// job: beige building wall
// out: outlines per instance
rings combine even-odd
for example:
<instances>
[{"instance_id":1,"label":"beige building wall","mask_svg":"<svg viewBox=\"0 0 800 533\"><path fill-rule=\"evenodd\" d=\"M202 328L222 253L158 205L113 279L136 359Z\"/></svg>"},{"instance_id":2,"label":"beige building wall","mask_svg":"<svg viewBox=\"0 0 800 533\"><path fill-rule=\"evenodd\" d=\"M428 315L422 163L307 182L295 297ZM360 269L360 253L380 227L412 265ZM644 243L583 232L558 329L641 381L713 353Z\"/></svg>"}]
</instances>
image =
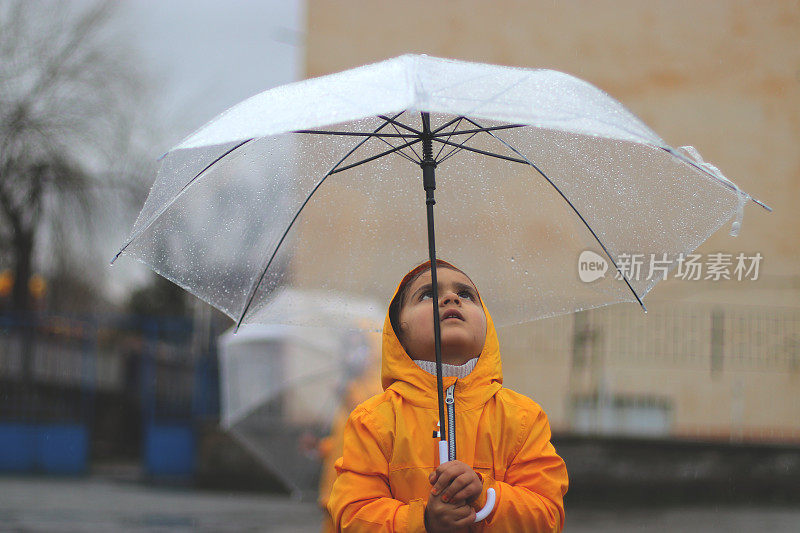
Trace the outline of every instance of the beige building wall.
<instances>
[{"instance_id":1,"label":"beige building wall","mask_svg":"<svg viewBox=\"0 0 800 533\"><path fill-rule=\"evenodd\" d=\"M692 145L738 185L775 209L771 214L751 203L746 207L741 235L730 237L726 226L701 246L697 253L762 253L758 280L721 282L669 279L659 284L645 299L651 312L644 316L636 306L618 306L501 331L506 383L536 399L546 408L556 429L576 429L576 398L595 398L598 410L630 400L653 412L667 411L671 435L739 439L800 439L800 318L800 209L800 46L800 3L793 1L596 1L354 1L308 0L307 15L306 76L319 76L406 53L420 53L490 63L561 70L591 82L622 102L672 146ZM593 351L594 359L574 355L582 350Z\"/></svg>"}]
</instances>

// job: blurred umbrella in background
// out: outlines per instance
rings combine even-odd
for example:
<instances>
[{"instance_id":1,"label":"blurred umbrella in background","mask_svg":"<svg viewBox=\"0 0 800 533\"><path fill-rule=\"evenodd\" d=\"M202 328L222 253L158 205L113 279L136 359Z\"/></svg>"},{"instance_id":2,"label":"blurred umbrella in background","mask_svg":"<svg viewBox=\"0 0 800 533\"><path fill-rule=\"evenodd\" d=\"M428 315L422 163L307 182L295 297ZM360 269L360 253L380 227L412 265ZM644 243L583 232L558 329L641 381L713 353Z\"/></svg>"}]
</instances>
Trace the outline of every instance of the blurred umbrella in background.
<instances>
[{"instance_id":1,"label":"blurred umbrella in background","mask_svg":"<svg viewBox=\"0 0 800 533\"><path fill-rule=\"evenodd\" d=\"M380 391L379 366L380 358L379 321L359 312L357 302L347 301L349 312L343 306L324 307L314 306L314 294L291 291L284 294L273 303L280 306L282 297L305 303L317 322L328 321L333 327L309 327L278 324L252 324L242 327L235 335L232 329L219 338L219 361L221 381L221 421L223 428L231 434L297 497L330 492L332 463L341 453L340 436L343 423L354 406Z\"/></svg>"}]
</instances>

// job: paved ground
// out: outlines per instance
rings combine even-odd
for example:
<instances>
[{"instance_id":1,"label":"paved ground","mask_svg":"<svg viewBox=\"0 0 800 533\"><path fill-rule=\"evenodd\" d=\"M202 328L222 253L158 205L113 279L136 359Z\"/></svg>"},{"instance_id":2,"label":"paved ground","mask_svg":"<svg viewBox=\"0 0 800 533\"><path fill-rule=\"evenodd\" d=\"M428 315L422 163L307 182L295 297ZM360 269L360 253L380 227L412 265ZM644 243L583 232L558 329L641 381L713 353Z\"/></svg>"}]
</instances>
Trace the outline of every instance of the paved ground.
<instances>
[{"instance_id":1,"label":"paved ground","mask_svg":"<svg viewBox=\"0 0 800 533\"><path fill-rule=\"evenodd\" d=\"M565 533L649 533L657 532L674 533L754 533L759 532L782 533L800 533L800 508L763 508L720 507L698 508L674 507L658 509L632 509L621 511L608 511L568 510Z\"/></svg>"},{"instance_id":2,"label":"paved ground","mask_svg":"<svg viewBox=\"0 0 800 533\"><path fill-rule=\"evenodd\" d=\"M0 531L49 532L157 532L168 531L233 532L260 531L282 533L319 531L320 513L313 503L294 502L285 498L260 495L157 488L134 483L117 482L94 478L64 479L29 477L0 477ZM796 533L800 530L800 508L749 508L716 506L707 508L687 508L637 509L606 511L582 509L568 509L567 533L637 533L641 532L732 533L745 532Z\"/></svg>"},{"instance_id":3,"label":"paved ground","mask_svg":"<svg viewBox=\"0 0 800 533\"><path fill-rule=\"evenodd\" d=\"M314 504L294 502L286 498L250 494L210 492L151 487L138 484L93 479L11 478L0 478L0 531L48 532L53 531L76 532L148 532L177 531L228 532L265 531L281 533L317 531L321 516Z\"/></svg>"}]
</instances>

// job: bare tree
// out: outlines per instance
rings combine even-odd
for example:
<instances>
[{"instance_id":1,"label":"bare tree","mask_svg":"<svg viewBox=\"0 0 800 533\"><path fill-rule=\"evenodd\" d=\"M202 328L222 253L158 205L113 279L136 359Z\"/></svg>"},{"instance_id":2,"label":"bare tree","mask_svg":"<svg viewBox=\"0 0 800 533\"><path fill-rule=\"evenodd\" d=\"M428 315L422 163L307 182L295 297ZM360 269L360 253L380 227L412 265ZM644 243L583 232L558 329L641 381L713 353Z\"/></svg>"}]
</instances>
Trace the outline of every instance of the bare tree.
<instances>
[{"instance_id":1,"label":"bare tree","mask_svg":"<svg viewBox=\"0 0 800 533\"><path fill-rule=\"evenodd\" d=\"M128 155L133 144L132 112L138 112L144 88L134 64L115 40L110 23L113 7L110 3L98 3L79 13L66 2L19 1L0 1L0 268L12 268L15 280L11 308L22 313L30 309L27 282L35 268L36 250L45 240L53 245L53 253L68 253L71 233L91 234L97 218L95 208L99 205L139 196L134 177L143 175L144 171L132 167Z\"/></svg>"}]
</instances>

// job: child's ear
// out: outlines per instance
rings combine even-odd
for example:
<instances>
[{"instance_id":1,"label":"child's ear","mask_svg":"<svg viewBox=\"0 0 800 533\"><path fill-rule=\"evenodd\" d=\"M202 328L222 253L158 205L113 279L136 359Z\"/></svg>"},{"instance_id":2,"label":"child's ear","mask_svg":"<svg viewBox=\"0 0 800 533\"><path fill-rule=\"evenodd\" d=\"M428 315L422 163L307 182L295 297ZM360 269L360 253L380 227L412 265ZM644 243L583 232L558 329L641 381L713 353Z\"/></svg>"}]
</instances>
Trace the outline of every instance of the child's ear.
<instances>
[{"instance_id":1,"label":"child's ear","mask_svg":"<svg viewBox=\"0 0 800 533\"><path fill-rule=\"evenodd\" d=\"M402 343L404 332L407 326L407 322L399 322L398 327L399 330L395 332L397 336L397 337L401 342Z\"/></svg>"}]
</instances>

